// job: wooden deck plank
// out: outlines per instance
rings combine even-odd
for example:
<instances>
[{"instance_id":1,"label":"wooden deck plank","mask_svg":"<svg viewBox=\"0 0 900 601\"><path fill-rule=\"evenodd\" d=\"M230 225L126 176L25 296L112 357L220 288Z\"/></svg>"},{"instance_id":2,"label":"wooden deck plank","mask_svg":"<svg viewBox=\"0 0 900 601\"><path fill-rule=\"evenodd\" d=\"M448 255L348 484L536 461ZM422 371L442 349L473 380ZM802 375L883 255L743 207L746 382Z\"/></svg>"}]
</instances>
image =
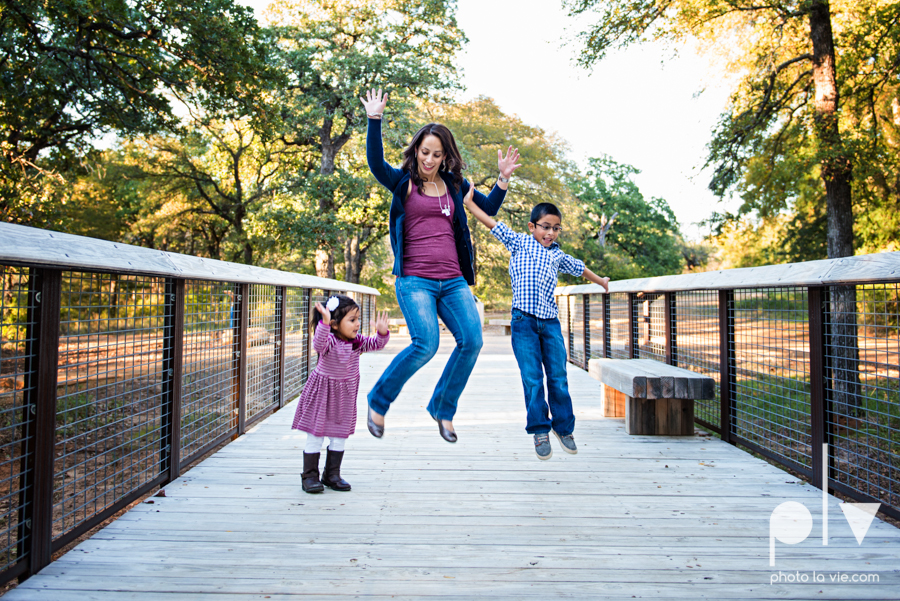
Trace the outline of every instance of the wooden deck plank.
<instances>
[{"instance_id":1,"label":"wooden deck plank","mask_svg":"<svg viewBox=\"0 0 900 601\"><path fill-rule=\"evenodd\" d=\"M534 456L531 437L525 433L521 384L507 336L489 340L464 394L455 424L461 441L453 446L443 441L423 408L446 360L446 349L409 382L387 417L386 438L376 441L365 431L365 393L392 357L389 353L364 355L357 433L348 442L342 474L354 486L350 493L303 494L299 485L305 436L290 430L294 405L278 412L167 487L165 497L142 504L6 595L9 600L222 601L254 599L469 599L487 596L497 600L539 598L608 599L900 599L900 531L876 519L862 545L857 543L834 498L829 497L829 545L821 545L822 492L718 439L626 436L623 421L600 417L599 384L584 371L570 368L570 389L576 406L578 455L568 456L555 445L552 459L543 463ZM811 536L797 545L776 544L776 567L769 567L769 518L774 507L788 499L806 504L815 519ZM876 583L769 583L777 573L864 574L879 578Z\"/></svg>"}]
</instances>

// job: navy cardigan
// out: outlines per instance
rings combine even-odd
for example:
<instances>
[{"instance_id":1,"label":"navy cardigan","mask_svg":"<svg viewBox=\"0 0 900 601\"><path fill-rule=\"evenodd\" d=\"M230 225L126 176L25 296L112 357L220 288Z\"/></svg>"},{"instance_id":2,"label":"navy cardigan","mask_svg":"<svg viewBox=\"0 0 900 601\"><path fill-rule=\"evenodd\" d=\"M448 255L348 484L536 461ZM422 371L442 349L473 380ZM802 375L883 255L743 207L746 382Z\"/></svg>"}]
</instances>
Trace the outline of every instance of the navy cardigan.
<instances>
[{"instance_id":1,"label":"navy cardigan","mask_svg":"<svg viewBox=\"0 0 900 601\"><path fill-rule=\"evenodd\" d=\"M366 147L368 165L375 178L393 194L390 210L389 223L390 239L394 257L392 273L396 276L403 276L403 238L405 215L405 202L408 191L410 177L409 173L391 166L385 161L382 141L381 120L369 118ZM453 224L453 229L461 272L469 286L474 285L474 252L466 217L466 213L462 199L468 191L471 184L464 178L460 191L454 191L449 174L441 172L442 177L455 205ZM495 185L488 196L476 190L474 194L474 202L489 215L496 215L505 198L506 191Z\"/></svg>"}]
</instances>

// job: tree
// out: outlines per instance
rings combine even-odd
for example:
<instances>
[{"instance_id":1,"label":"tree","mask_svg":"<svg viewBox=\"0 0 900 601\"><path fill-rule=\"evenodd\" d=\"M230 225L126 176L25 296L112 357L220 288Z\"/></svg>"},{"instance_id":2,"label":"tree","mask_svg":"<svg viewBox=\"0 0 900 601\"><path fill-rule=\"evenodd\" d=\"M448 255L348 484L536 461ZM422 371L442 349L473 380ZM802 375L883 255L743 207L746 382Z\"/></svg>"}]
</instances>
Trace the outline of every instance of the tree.
<instances>
[{"instance_id":1,"label":"tree","mask_svg":"<svg viewBox=\"0 0 900 601\"><path fill-rule=\"evenodd\" d=\"M267 13L278 41L280 67L287 73L288 83L275 98L282 107L285 127L282 140L287 144L310 149L318 157L317 174L309 173L307 177L316 181L313 198L321 216L338 216L345 204L357 204L361 197L334 195L335 190L359 190L356 186L345 187L338 180L347 174L336 171L340 153L352 139L365 131L367 119L359 98L368 87L382 88L392 92L390 111L384 123L387 137L391 137L390 126L401 133L409 130L409 124L404 118L413 98L425 97L456 88L457 82L453 56L466 40L455 20L455 3L448 0L387 0L377 3L365 3L352 0L282 0L273 4ZM341 246L341 239L322 237L316 260L316 273L324 277L334 277L335 250ZM364 248L371 233L364 228L348 228L347 252L350 256L349 278L360 272L362 257L356 249ZM375 198L371 190L362 197Z\"/></svg>"},{"instance_id":2,"label":"tree","mask_svg":"<svg viewBox=\"0 0 900 601\"><path fill-rule=\"evenodd\" d=\"M613 279L621 279L667 275L681 272L685 264L677 221L667 202L660 198L645 199L632 177L640 171L629 165L621 164L607 156L589 159L589 168L582 176L570 179L570 186L580 209L579 226L572 228L576 235L566 234L565 243L589 265L596 265L595 271ZM606 236L605 246L600 244L599 235L604 214L608 218L617 215Z\"/></svg>"},{"instance_id":3,"label":"tree","mask_svg":"<svg viewBox=\"0 0 900 601\"><path fill-rule=\"evenodd\" d=\"M302 191L304 182L296 176L303 159L302 152L256 129L251 119L207 120L198 118L193 121L193 131L182 136L151 136L127 145L124 158L131 167L131 179L144 183L132 206L134 232L152 232L152 238L140 241L152 247L179 245L212 257L251 264L261 263L261 247L270 247L274 242L256 234L271 207L287 202Z\"/></svg>"},{"instance_id":4,"label":"tree","mask_svg":"<svg viewBox=\"0 0 900 601\"><path fill-rule=\"evenodd\" d=\"M812 156L804 167L805 174L816 168L824 189L827 218L828 257L851 256L854 251L851 183L861 157L858 137L870 128L873 142L877 147L880 96L886 91L893 98L900 66L900 4L865 0L793 0L759 3L748 0L610 0L567 0L573 14L597 12L597 24L581 34L585 45L580 61L588 67L603 57L608 50L648 39L680 41L690 38L700 42L701 48L724 63L729 73L742 73L732 96L730 110L724 114L710 144L708 163L716 168L711 188L721 195L737 184L754 157L767 157L771 163L801 147ZM842 120L841 106L855 107L856 118ZM837 64L835 48L839 48L842 64Z\"/></svg>"},{"instance_id":5,"label":"tree","mask_svg":"<svg viewBox=\"0 0 900 601\"><path fill-rule=\"evenodd\" d=\"M877 118L874 99L887 89L895 89L900 66L900 4L866 0L843 0L834 2L842 28L836 38L832 3L827 0L780 0L762 3L746 0L566 0L573 14L598 12L598 22L581 35L585 45L580 61L587 66L601 59L608 50L651 38L669 40L695 39L725 62L731 73L743 73L732 96L730 110L723 115L710 145L708 164L716 166L711 188L722 195L739 180L749 158L758 155L770 156L773 163L791 139L812 149L824 188L828 258L848 256L854 254L852 184L855 162L859 156L846 138L846 127L865 128L866 122L850 124L841 121L841 92L847 92L851 102L873 105L866 115ZM839 406L854 412L859 388L855 287L837 287L831 290L832 335L835 352L833 385ZM846 65L837 64L835 46L841 48Z\"/></svg>"},{"instance_id":6,"label":"tree","mask_svg":"<svg viewBox=\"0 0 900 601\"><path fill-rule=\"evenodd\" d=\"M125 134L154 132L181 124L175 104L203 106L207 111L251 112L258 85L268 80L270 73L266 66L266 45L259 39L257 26L250 9L236 6L232 0L114 0L37 2L18 0L0 0L0 219L29 223L59 190L53 188L53 176L65 170L103 135L113 131Z\"/></svg>"}]
</instances>

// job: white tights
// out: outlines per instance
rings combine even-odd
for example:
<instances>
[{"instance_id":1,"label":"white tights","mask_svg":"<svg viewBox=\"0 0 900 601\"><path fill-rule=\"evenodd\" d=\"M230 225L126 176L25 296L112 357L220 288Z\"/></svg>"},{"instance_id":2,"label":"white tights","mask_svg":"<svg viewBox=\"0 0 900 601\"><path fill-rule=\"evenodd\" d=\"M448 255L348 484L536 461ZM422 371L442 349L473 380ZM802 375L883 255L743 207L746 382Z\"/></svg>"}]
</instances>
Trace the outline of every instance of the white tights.
<instances>
[{"instance_id":1,"label":"white tights","mask_svg":"<svg viewBox=\"0 0 900 601\"><path fill-rule=\"evenodd\" d=\"M304 450L305 453L309 454L320 453L325 437L314 436L310 433L307 433L307 441ZM332 451L339 452L344 450L347 438L330 437L330 442L327 448Z\"/></svg>"}]
</instances>

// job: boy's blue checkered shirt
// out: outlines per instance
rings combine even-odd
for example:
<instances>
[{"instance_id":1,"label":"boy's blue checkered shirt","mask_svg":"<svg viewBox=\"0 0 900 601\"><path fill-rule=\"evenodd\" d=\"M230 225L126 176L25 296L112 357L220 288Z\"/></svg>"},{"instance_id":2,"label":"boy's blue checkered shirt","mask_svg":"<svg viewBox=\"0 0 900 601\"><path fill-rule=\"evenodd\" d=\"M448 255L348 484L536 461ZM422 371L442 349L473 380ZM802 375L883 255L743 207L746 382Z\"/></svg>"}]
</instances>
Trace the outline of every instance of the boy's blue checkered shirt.
<instances>
[{"instance_id":1,"label":"boy's blue checkered shirt","mask_svg":"<svg viewBox=\"0 0 900 601\"><path fill-rule=\"evenodd\" d=\"M557 284L558 272L581 276L585 268L584 262L564 253L555 241L547 249L531 235L515 233L501 221L490 231L511 253L509 268L512 283L513 295L512 307L542 319L551 319L557 317L558 309L553 294Z\"/></svg>"}]
</instances>

